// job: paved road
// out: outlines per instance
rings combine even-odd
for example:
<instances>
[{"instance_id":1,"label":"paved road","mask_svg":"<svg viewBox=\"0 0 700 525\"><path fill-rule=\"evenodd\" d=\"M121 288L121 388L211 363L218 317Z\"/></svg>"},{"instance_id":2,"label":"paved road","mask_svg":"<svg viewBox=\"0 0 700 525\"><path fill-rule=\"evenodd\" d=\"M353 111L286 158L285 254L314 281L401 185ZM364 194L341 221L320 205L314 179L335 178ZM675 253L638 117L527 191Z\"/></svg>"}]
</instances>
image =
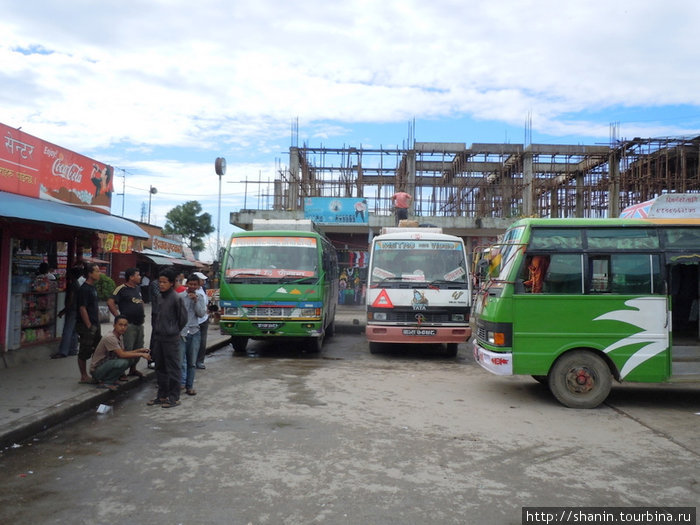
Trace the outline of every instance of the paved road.
<instances>
[{"instance_id":1,"label":"paved road","mask_svg":"<svg viewBox=\"0 0 700 525\"><path fill-rule=\"evenodd\" d=\"M700 500L700 439L698 433L700 390L696 387L615 387L609 403L596 410L569 410L557 404L547 390L530 378L496 378L474 364L465 344L456 360L441 358L431 351L402 354L369 355L363 336L343 334L330 339L321 355L300 354L293 348L253 343L254 356L232 356L229 349L212 353L196 384L199 394L168 410L144 405L154 392L152 383L132 391L116 402L110 415L89 414L0 455L0 523L311 524L519 524L522 506L630 506L693 506Z\"/></svg>"}]
</instances>

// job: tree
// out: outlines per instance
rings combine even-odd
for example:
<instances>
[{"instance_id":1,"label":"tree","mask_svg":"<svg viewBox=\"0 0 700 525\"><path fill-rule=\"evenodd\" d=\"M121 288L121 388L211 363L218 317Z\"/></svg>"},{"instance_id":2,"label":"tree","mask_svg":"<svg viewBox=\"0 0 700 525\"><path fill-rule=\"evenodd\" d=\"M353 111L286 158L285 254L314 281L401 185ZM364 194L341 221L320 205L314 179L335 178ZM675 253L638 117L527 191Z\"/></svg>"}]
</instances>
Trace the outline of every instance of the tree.
<instances>
[{"instance_id":1,"label":"tree","mask_svg":"<svg viewBox=\"0 0 700 525\"><path fill-rule=\"evenodd\" d=\"M166 222L162 233L169 234L177 234L182 235L190 249L194 252L200 252L205 248L203 238L216 230L211 223L211 214L202 212L201 204L197 201L189 201L172 209L166 215Z\"/></svg>"},{"instance_id":2,"label":"tree","mask_svg":"<svg viewBox=\"0 0 700 525\"><path fill-rule=\"evenodd\" d=\"M100 274L99 280L95 283L95 287L98 295L98 299L105 301L111 296L116 286L115 282L108 276L104 274Z\"/></svg>"}]
</instances>

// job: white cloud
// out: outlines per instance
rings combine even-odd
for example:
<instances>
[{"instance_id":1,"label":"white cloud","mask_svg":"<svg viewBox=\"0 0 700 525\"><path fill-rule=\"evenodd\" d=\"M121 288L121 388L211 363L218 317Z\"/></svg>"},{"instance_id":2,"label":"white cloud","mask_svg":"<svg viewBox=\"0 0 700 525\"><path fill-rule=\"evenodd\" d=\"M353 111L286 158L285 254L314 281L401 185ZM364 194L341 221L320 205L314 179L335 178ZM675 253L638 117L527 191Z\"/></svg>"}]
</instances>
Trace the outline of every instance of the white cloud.
<instances>
[{"instance_id":1,"label":"white cloud","mask_svg":"<svg viewBox=\"0 0 700 525\"><path fill-rule=\"evenodd\" d=\"M169 0L97 3L73 0L16 3L0 0L4 6L0 27L1 121L44 139L140 174L127 184L145 193L151 183L159 188L157 216L165 217L161 207L169 188L186 188L196 179L204 195L216 194L218 182L211 166L216 155L229 157L231 178L275 177L275 161L288 148L291 119L300 117L300 140L344 142L346 134L361 123L403 123L413 118L431 120L469 118L520 127L530 113L536 133L557 136L608 137L610 119L604 118L606 108L649 107L672 105L700 106L696 27L700 27L700 8L690 1L670 0L661 5L649 0L562 2L551 0L513 0L500 2L399 0L384 2L361 0L343 2L263 0L247 2ZM679 123L650 121L622 123L625 135L655 136L698 133L699 110L693 122Z\"/></svg>"}]
</instances>

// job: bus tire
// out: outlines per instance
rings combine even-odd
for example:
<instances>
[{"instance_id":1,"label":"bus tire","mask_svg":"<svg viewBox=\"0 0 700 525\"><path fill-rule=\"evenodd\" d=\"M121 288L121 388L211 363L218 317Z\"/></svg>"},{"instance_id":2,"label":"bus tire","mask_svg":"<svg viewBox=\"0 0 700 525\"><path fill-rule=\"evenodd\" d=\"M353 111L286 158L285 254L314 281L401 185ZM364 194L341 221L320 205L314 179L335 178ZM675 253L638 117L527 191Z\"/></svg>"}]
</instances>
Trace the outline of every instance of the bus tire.
<instances>
[{"instance_id":1,"label":"bus tire","mask_svg":"<svg viewBox=\"0 0 700 525\"><path fill-rule=\"evenodd\" d=\"M312 337L307 339L307 343L306 347L308 352L315 353L321 353L324 339L323 335L320 337Z\"/></svg>"},{"instance_id":2,"label":"bus tire","mask_svg":"<svg viewBox=\"0 0 700 525\"><path fill-rule=\"evenodd\" d=\"M594 408L600 405L609 395L612 383L612 374L605 360L591 351L581 350L575 350L562 355L554 364L548 376L549 389L559 402L570 408Z\"/></svg>"},{"instance_id":3,"label":"bus tire","mask_svg":"<svg viewBox=\"0 0 700 525\"><path fill-rule=\"evenodd\" d=\"M231 338L231 344L234 350L234 353L238 352L239 353L244 353L246 350L248 339L247 337L235 336Z\"/></svg>"},{"instance_id":4,"label":"bus tire","mask_svg":"<svg viewBox=\"0 0 700 525\"><path fill-rule=\"evenodd\" d=\"M333 337L335 334L335 321L333 318L326 328L325 336L328 337Z\"/></svg>"},{"instance_id":5,"label":"bus tire","mask_svg":"<svg viewBox=\"0 0 700 525\"><path fill-rule=\"evenodd\" d=\"M377 354L381 352L381 347L380 343L374 342L369 342L369 350L371 354Z\"/></svg>"},{"instance_id":6,"label":"bus tire","mask_svg":"<svg viewBox=\"0 0 700 525\"><path fill-rule=\"evenodd\" d=\"M448 358L456 358L458 353L458 343L447 343L446 345L446 349L445 356Z\"/></svg>"}]
</instances>

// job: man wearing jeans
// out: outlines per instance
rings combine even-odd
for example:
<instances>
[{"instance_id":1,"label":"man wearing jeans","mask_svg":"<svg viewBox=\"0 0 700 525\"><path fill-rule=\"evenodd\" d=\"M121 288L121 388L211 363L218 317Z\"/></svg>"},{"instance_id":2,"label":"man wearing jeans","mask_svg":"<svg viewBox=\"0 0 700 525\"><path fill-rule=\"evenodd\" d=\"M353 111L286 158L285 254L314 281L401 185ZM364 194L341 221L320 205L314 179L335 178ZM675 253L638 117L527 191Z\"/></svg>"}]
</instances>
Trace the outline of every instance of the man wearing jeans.
<instances>
[{"instance_id":1,"label":"man wearing jeans","mask_svg":"<svg viewBox=\"0 0 700 525\"><path fill-rule=\"evenodd\" d=\"M125 316L117 315L115 318L113 331L103 337L94 352L90 369L93 378L100 382L102 386L111 390L116 390L118 380L125 370L142 357L150 359L149 349L142 348L128 351L124 347L123 337L128 328L128 321Z\"/></svg>"},{"instance_id":2,"label":"man wearing jeans","mask_svg":"<svg viewBox=\"0 0 700 525\"><path fill-rule=\"evenodd\" d=\"M101 272L99 266L94 263L87 263L86 268L86 280L79 289L77 302L78 308L78 320L75 327L79 337L78 365L81 377L79 383L93 384L97 382L87 373L87 362L92 356L101 336L99 317L98 298L95 284L100 278Z\"/></svg>"},{"instance_id":3,"label":"man wearing jeans","mask_svg":"<svg viewBox=\"0 0 700 525\"><path fill-rule=\"evenodd\" d=\"M185 291L181 292L181 296L187 311L187 323L181 332L180 351L182 363L182 380L181 384L188 395L197 395L193 386L194 382L196 367L196 362L199 351L200 343L200 329L198 319L206 314L206 301L205 297L198 293L199 283L199 278L193 274L188 277Z\"/></svg>"},{"instance_id":4,"label":"man wearing jeans","mask_svg":"<svg viewBox=\"0 0 700 525\"><path fill-rule=\"evenodd\" d=\"M200 331L200 340L199 349L196 361L196 369L205 369L206 367L204 361L206 354L207 337L209 324L209 314L207 310L203 316L198 319ZM199 278L199 286L196 292L204 297L205 302L208 302L208 297L204 287L207 276L200 272L194 272L194 275Z\"/></svg>"},{"instance_id":5,"label":"man wearing jeans","mask_svg":"<svg viewBox=\"0 0 700 525\"><path fill-rule=\"evenodd\" d=\"M144 324L145 316L140 284L141 280L140 271L136 268L129 268L124 271L125 283L115 288L112 295L107 301L108 308L115 317L119 315L125 316L129 324L128 328L123 337L125 350L129 351L144 348ZM135 359L127 375L131 376L142 377L144 376L136 367L139 359Z\"/></svg>"},{"instance_id":6,"label":"man wearing jeans","mask_svg":"<svg viewBox=\"0 0 700 525\"><path fill-rule=\"evenodd\" d=\"M64 307L58 314L59 317L65 316L64 326L58 351L50 356L53 359L66 357L70 355L76 355L78 352L78 335L76 330L76 326L78 313L77 299L80 287L83 283L79 281L82 273L82 268L78 267L74 267L69 270L68 275Z\"/></svg>"}]
</instances>

